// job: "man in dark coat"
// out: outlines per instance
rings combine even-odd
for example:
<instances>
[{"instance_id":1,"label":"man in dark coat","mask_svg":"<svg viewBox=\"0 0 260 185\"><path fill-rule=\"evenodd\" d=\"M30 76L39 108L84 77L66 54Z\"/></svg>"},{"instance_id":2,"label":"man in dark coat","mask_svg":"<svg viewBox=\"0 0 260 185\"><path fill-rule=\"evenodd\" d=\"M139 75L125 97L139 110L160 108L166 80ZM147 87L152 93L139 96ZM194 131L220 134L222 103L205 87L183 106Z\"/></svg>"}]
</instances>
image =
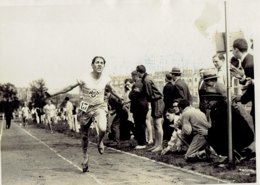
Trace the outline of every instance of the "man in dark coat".
<instances>
[{"instance_id":1,"label":"man in dark coat","mask_svg":"<svg viewBox=\"0 0 260 185\"><path fill-rule=\"evenodd\" d=\"M143 88L143 84L136 71L134 71L131 73L133 81L135 82L133 86L132 85L132 89L129 94L129 97L131 101L130 107L130 111L134 114L133 115L135 126L135 137L137 141L138 145L134 148L137 149L142 149L146 148L146 137L145 133L146 127L146 118L148 111L148 102L144 93Z\"/></svg>"},{"instance_id":2,"label":"man in dark coat","mask_svg":"<svg viewBox=\"0 0 260 185\"><path fill-rule=\"evenodd\" d=\"M235 68L237 67L231 67L231 69L232 75L239 79L240 83L240 84L244 85L243 89L244 91L243 95L235 98L234 99L235 102L239 102L239 100L242 104L246 104L250 102L251 102L251 109L250 113L252 117L254 126L254 130L255 128L255 102L254 71L254 56L249 53L248 52L248 44L246 40L242 38L238 38L240 39L236 39L233 43L233 56L243 62L241 62L241 67ZM255 142L253 142L246 150L245 154L246 153L250 154L251 153L255 153Z\"/></svg>"},{"instance_id":3,"label":"man in dark coat","mask_svg":"<svg viewBox=\"0 0 260 185\"><path fill-rule=\"evenodd\" d=\"M239 101L241 100L241 103L245 104L251 101L252 103L251 114L255 125L255 101L254 96L255 98L254 89L254 59L253 55L249 54L248 51L248 45L246 40L244 39L238 39L234 41L233 46L233 53L236 58L242 61L241 64L243 70L239 70L241 69L235 67L231 67L231 71L233 75L239 79L241 84L246 86L245 87L246 91L248 90L250 92L246 92L246 97L242 98L242 100L239 98L236 100Z\"/></svg>"},{"instance_id":4,"label":"man in dark coat","mask_svg":"<svg viewBox=\"0 0 260 185\"><path fill-rule=\"evenodd\" d=\"M241 60L241 65L243 69L243 71L239 71L239 68L234 69L233 67L231 70L236 77L239 78L240 81L243 82L247 79L244 79L250 77L248 78L254 79L254 56L249 53L248 52L248 45L246 40L241 38L242 39L236 39L233 43L233 53L234 57L240 60Z\"/></svg>"},{"instance_id":5,"label":"man in dark coat","mask_svg":"<svg viewBox=\"0 0 260 185\"><path fill-rule=\"evenodd\" d=\"M170 123L166 117L166 113L168 109L172 108L173 104L174 96L173 97L175 87L174 86L172 77L171 73L167 73L165 76L165 81L166 83L163 89L163 99L165 106L164 111L163 132L164 133L163 138L164 140L169 141L171 137L173 131L172 127L168 126L170 125Z\"/></svg>"},{"instance_id":6,"label":"man in dark coat","mask_svg":"<svg viewBox=\"0 0 260 185\"><path fill-rule=\"evenodd\" d=\"M144 86L143 90L147 99L151 104L152 111L151 112L151 117L152 115L155 131L155 144L151 149L150 147L151 152L159 152L164 148L162 147L163 137L162 120L164 108L163 96L159 89L155 84L153 78L152 80L151 76L146 73L146 69L144 65L139 65L135 68L139 76L142 80L142 82Z\"/></svg>"},{"instance_id":7,"label":"man in dark coat","mask_svg":"<svg viewBox=\"0 0 260 185\"><path fill-rule=\"evenodd\" d=\"M106 89L105 94L108 99L107 99L109 111L109 114L114 117L111 124L111 131L108 136L109 136L109 139L114 141L116 143L111 143L108 145L113 146L111 145L120 147L120 141L127 140L131 139L130 138L130 130L131 132L130 124L128 121L128 113L123 104L122 100L111 93L111 88L108 86L106 86Z\"/></svg>"},{"instance_id":8,"label":"man in dark coat","mask_svg":"<svg viewBox=\"0 0 260 185\"><path fill-rule=\"evenodd\" d=\"M174 91L174 84L173 79L171 73L167 73L165 76L165 81L166 83L163 89L163 98L165 106L165 111L163 112L165 112L170 108L172 108L172 106L174 99L173 95Z\"/></svg>"},{"instance_id":9,"label":"man in dark coat","mask_svg":"<svg viewBox=\"0 0 260 185\"><path fill-rule=\"evenodd\" d=\"M190 93L188 85L181 79L181 72L179 68L173 67L171 72L173 79L175 88L174 89L174 95L173 93L174 100L178 100L183 99L187 100L191 105L192 101L192 97Z\"/></svg>"},{"instance_id":10,"label":"man in dark coat","mask_svg":"<svg viewBox=\"0 0 260 185\"><path fill-rule=\"evenodd\" d=\"M206 86L206 94L204 95L207 105L206 104L207 109L210 109L210 119L212 126L208 131L207 138L208 142L219 155L226 156L228 155L228 131L227 133L228 128L227 117L228 116L226 96L226 87L219 85L217 90L216 86ZM249 125L245 116L241 113L244 108L241 104L237 104L233 103L232 106L232 132L233 148L235 155L238 159L247 158L242 154L243 149L253 142L254 138L253 132ZM243 111L244 113L247 111ZM217 83L219 82L214 82Z\"/></svg>"},{"instance_id":11,"label":"man in dark coat","mask_svg":"<svg viewBox=\"0 0 260 185\"><path fill-rule=\"evenodd\" d=\"M10 129L11 124L11 120L13 117L13 111L12 102L8 101L10 100L8 98L6 102L5 100L4 106L4 110L6 123L6 129Z\"/></svg>"}]
</instances>

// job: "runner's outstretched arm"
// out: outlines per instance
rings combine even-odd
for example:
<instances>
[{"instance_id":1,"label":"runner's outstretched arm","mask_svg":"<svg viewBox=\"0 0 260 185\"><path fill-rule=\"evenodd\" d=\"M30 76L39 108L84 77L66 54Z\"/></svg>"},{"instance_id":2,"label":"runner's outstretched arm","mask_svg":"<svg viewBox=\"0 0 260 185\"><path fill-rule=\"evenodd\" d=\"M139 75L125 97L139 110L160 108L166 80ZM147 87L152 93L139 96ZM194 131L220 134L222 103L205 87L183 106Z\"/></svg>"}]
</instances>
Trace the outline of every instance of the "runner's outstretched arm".
<instances>
[{"instance_id":1,"label":"runner's outstretched arm","mask_svg":"<svg viewBox=\"0 0 260 185\"><path fill-rule=\"evenodd\" d=\"M60 94L62 94L66 93L70 91L81 84L77 83L74 83L76 84L70 85L68 86L59 91L49 95L52 96L50 97L56 96Z\"/></svg>"}]
</instances>

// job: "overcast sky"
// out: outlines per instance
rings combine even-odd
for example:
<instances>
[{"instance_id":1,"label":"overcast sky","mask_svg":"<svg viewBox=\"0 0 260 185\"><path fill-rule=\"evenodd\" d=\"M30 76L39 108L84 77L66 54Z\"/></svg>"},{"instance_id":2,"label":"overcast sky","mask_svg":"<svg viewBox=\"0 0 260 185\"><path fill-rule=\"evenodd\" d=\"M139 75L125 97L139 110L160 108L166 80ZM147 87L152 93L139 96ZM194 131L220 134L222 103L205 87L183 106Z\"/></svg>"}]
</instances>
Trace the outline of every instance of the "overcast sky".
<instances>
[{"instance_id":1,"label":"overcast sky","mask_svg":"<svg viewBox=\"0 0 260 185\"><path fill-rule=\"evenodd\" d=\"M184 68L212 67L211 57L216 52L213 37L215 32L224 32L224 5L223 1L188 0L57 0L0 0L0 83L10 82L19 87L28 87L31 81L41 78L45 79L48 89L59 89L74 81L81 74L90 70L90 64L93 57L97 55L104 56L107 61L106 72L113 75L118 74L129 74L139 63L147 66L148 72L166 70L170 71L173 66ZM229 0L228 6L229 31L243 31L247 38L259 39L258 33L260 16L258 8L260 4L258 0L239 1Z\"/></svg>"}]
</instances>

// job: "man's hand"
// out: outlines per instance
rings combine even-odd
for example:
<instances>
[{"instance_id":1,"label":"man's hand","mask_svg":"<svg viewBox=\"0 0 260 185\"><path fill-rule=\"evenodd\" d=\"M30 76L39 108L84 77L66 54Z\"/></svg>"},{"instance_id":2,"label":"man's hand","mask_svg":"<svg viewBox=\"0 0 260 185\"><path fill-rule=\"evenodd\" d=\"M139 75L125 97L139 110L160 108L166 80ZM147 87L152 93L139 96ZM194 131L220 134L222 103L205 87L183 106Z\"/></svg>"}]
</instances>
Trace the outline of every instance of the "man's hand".
<instances>
[{"instance_id":1,"label":"man's hand","mask_svg":"<svg viewBox=\"0 0 260 185\"><path fill-rule=\"evenodd\" d=\"M245 74L243 69L241 68L242 69L238 68L237 68L233 66L231 66L230 69L232 75L240 80L242 79Z\"/></svg>"},{"instance_id":2,"label":"man's hand","mask_svg":"<svg viewBox=\"0 0 260 185\"><path fill-rule=\"evenodd\" d=\"M199 128L198 131L199 134L203 136L207 136L208 134L208 130Z\"/></svg>"},{"instance_id":3,"label":"man's hand","mask_svg":"<svg viewBox=\"0 0 260 185\"><path fill-rule=\"evenodd\" d=\"M250 85L254 85L254 82L252 78L248 77L246 79L246 84L244 85L249 86Z\"/></svg>"}]
</instances>

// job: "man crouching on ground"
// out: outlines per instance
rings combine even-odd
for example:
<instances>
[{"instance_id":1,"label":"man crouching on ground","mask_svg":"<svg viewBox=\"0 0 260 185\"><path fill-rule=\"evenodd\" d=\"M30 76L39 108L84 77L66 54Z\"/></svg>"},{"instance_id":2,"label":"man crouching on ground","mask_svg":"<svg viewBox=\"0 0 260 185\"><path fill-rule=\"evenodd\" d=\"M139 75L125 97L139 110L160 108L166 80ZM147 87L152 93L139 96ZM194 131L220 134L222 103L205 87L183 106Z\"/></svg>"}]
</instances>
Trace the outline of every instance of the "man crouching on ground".
<instances>
[{"instance_id":1,"label":"man crouching on ground","mask_svg":"<svg viewBox=\"0 0 260 185\"><path fill-rule=\"evenodd\" d=\"M190 103L186 100L183 99L179 101L178 106L181 113L181 118L180 118L182 126L181 137L181 139L186 141L189 145L188 149L185 155L185 160L188 161L192 162L198 160L205 159L204 157L208 158L207 154L209 154L209 146L204 135L199 134L199 130L203 129L204 130L208 130L211 126L211 124L207 121L206 116L205 114L198 109L193 108L195 107L190 106Z\"/></svg>"}]
</instances>

